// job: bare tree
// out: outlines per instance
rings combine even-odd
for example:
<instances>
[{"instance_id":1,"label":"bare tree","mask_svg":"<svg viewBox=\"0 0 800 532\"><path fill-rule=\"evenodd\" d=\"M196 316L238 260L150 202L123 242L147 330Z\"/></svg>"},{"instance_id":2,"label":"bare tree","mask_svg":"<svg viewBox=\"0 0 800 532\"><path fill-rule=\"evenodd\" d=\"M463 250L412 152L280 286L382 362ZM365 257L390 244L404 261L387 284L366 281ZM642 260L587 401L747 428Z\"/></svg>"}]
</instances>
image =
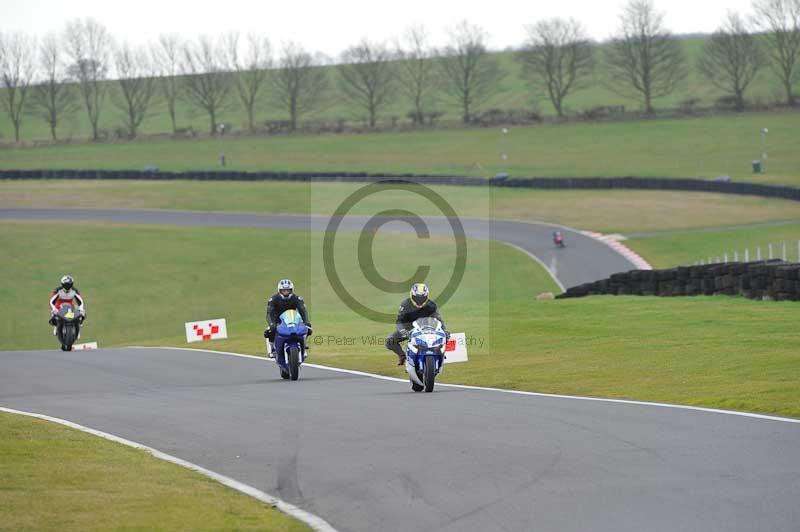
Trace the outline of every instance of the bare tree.
<instances>
[{"instance_id":1,"label":"bare tree","mask_svg":"<svg viewBox=\"0 0 800 532\"><path fill-rule=\"evenodd\" d=\"M288 111L291 130L295 131L299 119L302 114L312 111L321 105L324 94L328 87L327 69L322 68L320 58L316 58L302 48L299 44L290 42L284 45L277 66L271 77L273 98L278 105Z\"/></svg>"},{"instance_id":2,"label":"bare tree","mask_svg":"<svg viewBox=\"0 0 800 532\"><path fill-rule=\"evenodd\" d=\"M403 42L398 43L397 57L401 60L398 64L398 77L399 85L404 93L411 99L413 105L412 114L413 123L420 124L424 123L424 113L432 97L433 91L437 83L437 71L435 62L437 55L436 49L429 45L426 31L421 25L407 29Z\"/></svg>"},{"instance_id":3,"label":"bare tree","mask_svg":"<svg viewBox=\"0 0 800 532\"><path fill-rule=\"evenodd\" d=\"M227 62L227 66L234 72L235 85L240 99L248 114L248 128L251 133L255 131L254 118L258 95L264 86L268 75L268 69L272 65L271 48L268 39L252 34L248 36L244 55L240 55L239 44L239 36L237 32L229 32L223 39Z\"/></svg>"},{"instance_id":4,"label":"bare tree","mask_svg":"<svg viewBox=\"0 0 800 532\"><path fill-rule=\"evenodd\" d=\"M582 87L583 80L591 74L594 67L593 48L580 23L572 19L566 20L557 18L539 22L527 28L528 36L527 40L516 56L522 65L523 74L532 81L534 91L545 91L559 117L564 116L563 103L568 94Z\"/></svg>"},{"instance_id":5,"label":"bare tree","mask_svg":"<svg viewBox=\"0 0 800 532\"><path fill-rule=\"evenodd\" d=\"M158 84L165 99L170 117L173 133L177 133L176 104L180 89L180 66L182 55L183 44L180 38L175 35L160 35L157 45L153 47L152 53L158 75Z\"/></svg>"},{"instance_id":6,"label":"bare tree","mask_svg":"<svg viewBox=\"0 0 800 532\"><path fill-rule=\"evenodd\" d=\"M798 61L800 54L800 0L756 0L754 4L755 20L759 27L765 32L768 51L773 61L773 67L783 86L787 105L792 106L795 102L793 91L793 86L800 78L800 68L798 68Z\"/></svg>"},{"instance_id":7,"label":"bare tree","mask_svg":"<svg viewBox=\"0 0 800 532\"><path fill-rule=\"evenodd\" d=\"M68 68L68 73L77 83L92 129L92 139L99 140L99 121L101 109L107 88L106 80L109 68L109 56L112 45L112 39L106 28L92 19L70 21L67 25L64 38L66 50L71 62Z\"/></svg>"},{"instance_id":8,"label":"bare tree","mask_svg":"<svg viewBox=\"0 0 800 532\"><path fill-rule=\"evenodd\" d=\"M729 13L722 27L711 36L704 46L697 65L699 72L718 88L734 96L736 103L736 108L740 110L745 107L744 92L755 77L763 62L763 55L755 36L750 33L742 18L737 13Z\"/></svg>"},{"instance_id":9,"label":"bare tree","mask_svg":"<svg viewBox=\"0 0 800 532\"><path fill-rule=\"evenodd\" d=\"M621 27L617 35L613 37L606 54L610 88L619 94L641 100L648 114L653 112L653 99L668 95L687 77L686 59L680 43L663 25L663 14L656 11L652 0L629 0L621 16Z\"/></svg>"},{"instance_id":10,"label":"bare tree","mask_svg":"<svg viewBox=\"0 0 800 532\"><path fill-rule=\"evenodd\" d=\"M220 47L214 45L211 39L207 37L200 37L196 43L188 43L184 46L182 67L183 81L183 89L180 96L189 103L200 106L209 116L211 135L215 134L217 130L217 116L226 104L233 85L231 73L225 68L224 55Z\"/></svg>"},{"instance_id":11,"label":"bare tree","mask_svg":"<svg viewBox=\"0 0 800 532\"><path fill-rule=\"evenodd\" d=\"M39 83L33 86L30 98L30 108L46 121L50 129L51 138L53 142L57 141L57 126L63 118L72 114L78 109L78 104L73 86L67 82L67 77L64 63L62 46L55 34L50 33L44 38L39 49L39 62L42 73Z\"/></svg>"},{"instance_id":12,"label":"bare tree","mask_svg":"<svg viewBox=\"0 0 800 532\"><path fill-rule=\"evenodd\" d=\"M2 103L12 122L15 134L15 140L18 144L20 140L20 128L27 95L35 74L35 65L36 45L35 40L21 33L15 33L6 35L0 34L0 76L2 76L2 86L5 90L2 99Z\"/></svg>"},{"instance_id":13,"label":"bare tree","mask_svg":"<svg viewBox=\"0 0 800 532\"><path fill-rule=\"evenodd\" d=\"M358 44L347 49L341 54L340 63L337 67L339 74L341 88L346 98L355 104L363 108L368 112L370 127L375 127L378 112L388 104L394 89L395 72L392 65L393 55L384 43L373 43L365 39Z\"/></svg>"},{"instance_id":14,"label":"bare tree","mask_svg":"<svg viewBox=\"0 0 800 532\"><path fill-rule=\"evenodd\" d=\"M450 33L450 42L445 48L440 62L444 86L447 91L458 99L462 112L463 123L470 122L473 108L496 90L498 81L502 78L503 73L494 57L488 54L487 45L487 34L483 29L463 20Z\"/></svg>"},{"instance_id":15,"label":"bare tree","mask_svg":"<svg viewBox=\"0 0 800 532\"><path fill-rule=\"evenodd\" d=\"M157 87L157 82L154 67L147 53L142 49L134 49L126 43L119 47L115 52L115 60L120 90L120 94L114 103L121 113L129 138L135 138L140 124L146 116Z\"/></svg>"}]
</instances>

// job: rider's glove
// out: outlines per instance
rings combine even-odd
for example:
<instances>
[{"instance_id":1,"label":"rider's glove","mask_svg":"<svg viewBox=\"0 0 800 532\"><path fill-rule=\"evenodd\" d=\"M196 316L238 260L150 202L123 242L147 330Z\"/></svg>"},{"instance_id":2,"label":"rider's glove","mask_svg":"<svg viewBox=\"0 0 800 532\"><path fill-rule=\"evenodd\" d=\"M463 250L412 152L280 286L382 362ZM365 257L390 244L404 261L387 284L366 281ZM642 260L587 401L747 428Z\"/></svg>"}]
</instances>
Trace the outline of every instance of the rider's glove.
<instances>
[{"instance_id":1,"label":"rider's glove","mask_svg":"<svg viewBox=\"0 0 800 532\"><path fill-rule=\"evenodd\" d=\"M305 324L307 328L307 335L312 335L313 331L313 330L310 324Z\"/></svg>"},{"instance_id":2,"label":"rider's glove","mask_svg":"<svg viewBox=\"0 0 800 532\"><path fill-rule=\"evenodd\" d=\"M450 331L449 331L445 329L444 332L447 340L449 340L451 335Z\"/></svg>"},{"instance_id":3,"label":"rider's glove","mask_svg":"<svg viewBox=\"0 0 800 532\"><path fill-rule=\"evenodd\" d=\"M268 327L264 330L263 334L264 338L269 338L271 330L271 329L272 328Z\"/></svg>"},{"instance_id":4,"label":"rider's glove","mask_svg":"<svg viewBox=\"0 0 800 532\"><path fill-rule=\"evenodd\" d=\"M85 320L86 318L85 313L81 313L79 316L79 322L82 324Z\"/></svg>"}]
</instances>

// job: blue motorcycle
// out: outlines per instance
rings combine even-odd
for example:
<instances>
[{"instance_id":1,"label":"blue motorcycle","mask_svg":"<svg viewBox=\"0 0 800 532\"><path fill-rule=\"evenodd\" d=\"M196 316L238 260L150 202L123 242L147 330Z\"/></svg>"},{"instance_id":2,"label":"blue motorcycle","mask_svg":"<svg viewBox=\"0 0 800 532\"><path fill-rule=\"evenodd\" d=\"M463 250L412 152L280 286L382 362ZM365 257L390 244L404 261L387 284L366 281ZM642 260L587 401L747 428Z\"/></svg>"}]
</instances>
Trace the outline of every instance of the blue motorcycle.
<instances>
[{"instance_id":1,"label":"blue motorcycle","mask_svg":"<svg viewBox=\"0 0 800 532\"><path fill-rule=\"evenodd\" d=\"M275 348L276 352L275 359L283 379L295 381L298 379L300 367L306 357L306 344L305 340L308 333L308 328L303 321L298 311L292 309L286 311L279 316L280 322L277 326L275 338Z\"/></svg>"},{"instance_id":2,"label":"blue motorcycle","mask_svg":"<svg viewBox=\"0 0 800 532\"><path fill-rule=\"evenodd\" d=\"M412 389L416 392L422 391L429 392L433 391L436 377L440 372L444 362L444 356L447 338L441 322L435 318L429 317L419 319L413 322L412 329L409 334L406 350L406 370L409 375Z\"/></svg>"}]
</instances>

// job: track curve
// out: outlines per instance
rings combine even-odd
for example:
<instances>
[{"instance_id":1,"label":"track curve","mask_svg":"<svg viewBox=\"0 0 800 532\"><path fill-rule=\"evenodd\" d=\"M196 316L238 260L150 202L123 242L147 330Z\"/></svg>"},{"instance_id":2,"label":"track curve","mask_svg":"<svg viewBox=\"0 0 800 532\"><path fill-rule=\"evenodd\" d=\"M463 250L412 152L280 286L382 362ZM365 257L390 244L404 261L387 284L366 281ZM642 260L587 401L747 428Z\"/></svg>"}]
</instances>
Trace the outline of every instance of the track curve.
<instances>
[{"instance_id":1,"label":"track curve","mask_svg":"<svg viewBox=\"0 0 800 532\"><path fill-rule=\"evenodd\" d=\"M462 223L466 237L495 240L513 245L536 257L564 287L569 287L606 278L615 273L634 269L635 265L605 244L572 229L541 222L528 222L463 218ZM141 224L259 228L324 231L330 218L323 216L305 216L270 214L250 214L155 210L97 209L0 209L0 220L57 221L88 221ZM440 217L422 217L432 234L451 235L452 230L447 219ZM347 231L361 231L368 218L364 216L346 216L340 228ZM565 232L567 247L563 249L553 248L551 235L556 226ZM413 232L412 226L400 223L384 225L382 231Z\"/></svg>"},{"instance_id":2,"label":"track curve","mask_svg":"<svg viewBox=\"0 0 800 532\"><path fill-rule=\"evenodd\" d=\"M796 531L800 515L800 424L706 412L445 387L430 394L412 394L407 384L306 367L296 383L281 380L273 364L264 360L185 350L146 348L70 352L0 352L0 405L62 418L136 441L252 485L322 517L340 530L439 530L676 531Z\"/></svg>"}]
</instances>

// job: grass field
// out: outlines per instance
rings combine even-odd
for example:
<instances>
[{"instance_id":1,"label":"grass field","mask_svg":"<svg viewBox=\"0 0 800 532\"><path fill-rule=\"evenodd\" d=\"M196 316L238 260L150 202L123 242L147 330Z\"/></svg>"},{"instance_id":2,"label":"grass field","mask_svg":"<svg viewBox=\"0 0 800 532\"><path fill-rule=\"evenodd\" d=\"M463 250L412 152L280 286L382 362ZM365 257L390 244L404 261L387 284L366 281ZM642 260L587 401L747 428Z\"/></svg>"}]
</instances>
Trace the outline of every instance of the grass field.
<instances>
[{"instance_id":1,"label":"grass field","mask_svg":"<svg viewBox=\"0 0 800 532\"><path fill-rule=\"evenodd\" d=\"M759 247L762 259L773 258L783 258L783 247L786 246L786 260L793 262L800 262L800 221L793 223L789 223L764 227L743 227L714 230L660 234L636 238L626 241L626 245L650 260L653 266L666 268L681 265L691 265L701 260L705 262L723 260L727 253L728 261L733 261L737 255L740 261L745 261L745 250L749 249L749 260L756 260ZM772 247L772 257L768 256L770 243Z\"/></svg>"},{"instance_id":2,"label":"grass field","mask_svg":"<svg viewBox=\"0 0 800 532\"><path fill-rule=\"evenodd\" d=\"M726 175L736 180L776 184L800 185L800 152L797 148L796 133L800 124L800 112L731 115L709 118L661 119L618 122L577 123L511 128L506 136L498 128L303 136L234 137L224 140L224 148L230 170L356 171L479 176L492 176L506 168L512 176L580 177L585 176L635 176L709 178ZM209 139L190 140L157 140L120 143L79 144L0 149L0 167L20 169L53 168L139 169L153 164L164 170L203 170L219 168L220 142ZM767 173L755 175L751 173L751 160L760 157L760 130L765 127L770 131L766 146L768 156ZM501 153L508 153L507 166L501 158Z\"/></svg>"},{"instance_id":3,"label":"grass field","mask_svg":"<svg viewBox=\"0 0 800 532\"><path fill-rule=\"evenodd\" d=\"M769 223L800 219L800 202L721 194L654 191L563 191L433 186L433 190L445 197L460 215L544 221L608 233L631 233L716 228L734 225ZM60 207L65 208L143 208L243 212L315 214L328 213L345 198L364 185L346 183L306 184L286 182L268 182L144 181L48 180L0 181L0 208ZM403 193L388 191L380 196L373 197L367 206L357 206L354 212L368 214L380 209L413 206L413 211L421 215L441 215L434 206L426 202L411 202Z\"/></svg>"},{"instance_id":4,"label":"grass field","mask_svg":"<svg viewBox=\"0 0 800 532\"><path fill-rule=\"evenodd\" d=\"M262 503L179 466L156 459L143 451L137 450L46 421L0 412L0 522L0 531L51 531L56 532L114 530L250 530L282 532L308 530L306 526Z\"/></svg>"},{"instance_id":5,"label":"grass field","mask_svg":"<svg viewBox=\"0 0 800 532\"><path fill-rule=\"evenodd\" d=\"M544 94L531 92L526 81L521 78L519 65L510 52L498 52L496 56L507 75L497 85L496 93L476 107L475 111L479 112L490 109L534 109L547 117L555 114ZM689 59L689 78L670 96L654 100L655 107L676 108L682 101L694 98L703 106L710 106L723 93L698 74L694 66L706 39L684 39L682 43ZM633 99L621 96L606 88L606 73L601 61L595 73L588 83L588 87L569 96L566 101L566 112L570 114L598 106L623 105L629 110L641 109L641 104ZM365 112L342 98L335 81L336 76L331 66L330 70L331 88L317 113L306 116L303 120L334 122L341 119L357 124L363 122ZM764 104L781 99L779 85L766 67L760 74L746 95L749 101ZM141 125L141 133L148 134L172 131L165 103L159 99ZM178 102L178 127L191 127L203 133L209 129L206 115L183 102ZM61 138L85 138L91 133L85 111L81 108L74 116L64 122L58 131ZM118 110L112 104L119 90L116 83L112 82L102 110L100 123L102 128L111 131L121 126ZM412 106L404 96L398 93L379 115L380 123L389 123L395 116L402 122L408 122L406 115ZM231 98L228 106L219 113L218 119L234 130L246 128L246 116L237 100ZM284 110L273 105L269 94L264 92L257 106L257 120L259 124L274 120L285 120L289 117ZM49 131L44 121L29 112L23 119L22 139L49 139ZM450 122L460 120L461 113L455 100L440 93L429 104L427 109L445 112L443 120ZM0 138L4 140L13 139L13 129L7 115L0 116ZM600 61L603 46L596 50Z\"/></svg>"},{"instance_id":6,"label":"grass field","mask_svg":"<svg viewBox=\"0 0 800 532\"><path fill-rule=\"evenodd\" d=\"M471 241L473 253L465 283L443 310L449 329L468 332L485 343L470 348L470 363L446 368L443 381L559 393L632 398L800 416L798 382L800 367L794 334L798 309L796 304L756 302L733 298L697 298L678 300L600 297L574 301L534 302L533 295L554 288L546 274L523 254L502 245ZM2 286L1 299L16 302L17 311L0 326L0 349L54 348L46 322L45 295L65 266L64 258L52 255L53 246L79 231L69 266L86 296L89 315L84 340L98 339L101 345L184 345L182 322L212 316L227 316L231 339L207 344L208 348L262 354L263 302L276 280L289 272L308 301L316 335L313 362L402 377L390 353L370 339L382 340L392 327L364 320L346 309L314 273L313 255L297 233L253 230L103 226L85 224L68 227L46 224L2 223L0 243L15 259L2 263L1 275L18 282ZM377 236L378 270L395 280L410 272L405 249L414 244L436 266L430 283L435 292L450 261L437 241L384 239ZM377 294L344 264L340 270L357 297L391 313L401 296ZM354 260L347 239L336 260ZM135 287L144 303L127 301L130 287ZM265 366L265 373L278 375L273 367ZM343 345L342 338L354 338L352 345Z\"/></svg>"}]
</instances>

